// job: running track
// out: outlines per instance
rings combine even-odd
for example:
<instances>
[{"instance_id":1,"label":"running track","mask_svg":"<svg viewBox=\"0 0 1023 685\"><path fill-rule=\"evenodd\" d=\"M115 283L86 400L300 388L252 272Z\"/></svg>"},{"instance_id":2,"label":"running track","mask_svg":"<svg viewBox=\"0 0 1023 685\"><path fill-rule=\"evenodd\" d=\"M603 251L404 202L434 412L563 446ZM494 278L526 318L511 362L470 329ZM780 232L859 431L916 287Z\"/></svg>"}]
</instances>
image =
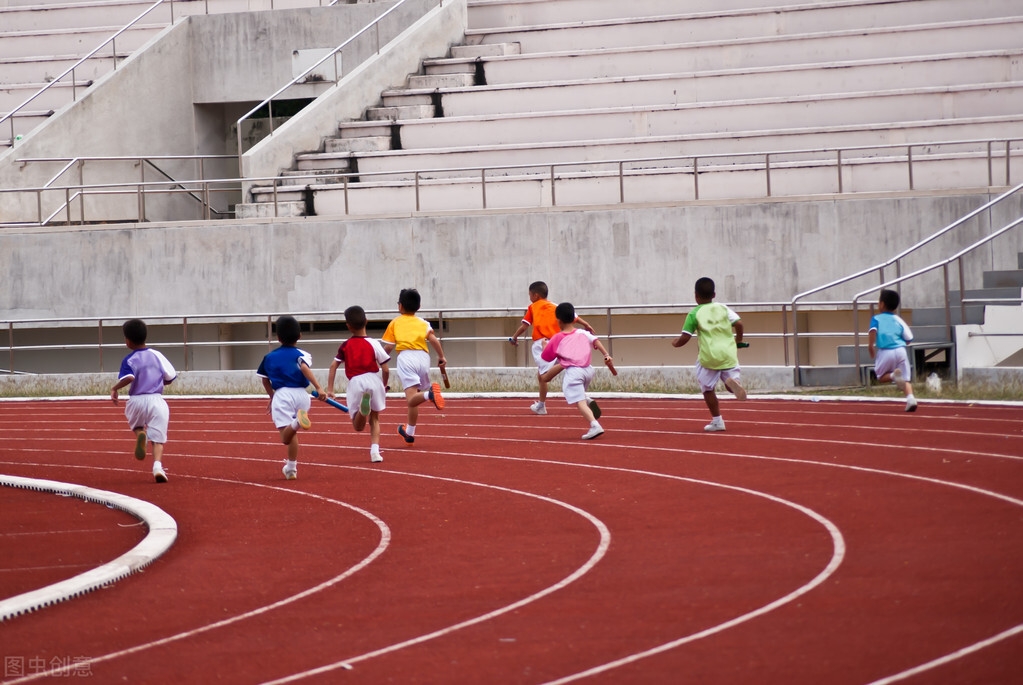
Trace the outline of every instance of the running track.
<instances>
[{"instance_id":1,"label":"running track","mask_svg":"<svg viewBox=\"0 0 1023 685\"><path fill-rule=\"evenodd\" d=\"M178 521L178 538L172 549L143 571L90 594L0 623L4 683L87 677L93 682L354 683L1023 683L1023 406L923 404L917 414L905 414L899 402L807 402L775 398L722 402L728 433L704 434L707 412L700 399L602 399L604 435L591 443L578 440L585 427L577 412L553 397L548 417L533 416L525 398L473 399L453 396L443 414L423 407L416 444L407 447L394 431L404 412L396 397L384 413L383 464L369 464L368 433L356 434L343 414L314 402L312 430L303 434L298 481L285 481L280 473L283 451L260 399L171 399L171 432L164 463L171 481L160 486L131 454L134 443L120 409L100 400L0 402L0 473L87 485L153 502ZM101 506L13 488L0 489L0 599L83 572L128 550L145 534L130 516ZM73 662L77 671L46 674L48 667Z\"/></svg>"}]
</instances>

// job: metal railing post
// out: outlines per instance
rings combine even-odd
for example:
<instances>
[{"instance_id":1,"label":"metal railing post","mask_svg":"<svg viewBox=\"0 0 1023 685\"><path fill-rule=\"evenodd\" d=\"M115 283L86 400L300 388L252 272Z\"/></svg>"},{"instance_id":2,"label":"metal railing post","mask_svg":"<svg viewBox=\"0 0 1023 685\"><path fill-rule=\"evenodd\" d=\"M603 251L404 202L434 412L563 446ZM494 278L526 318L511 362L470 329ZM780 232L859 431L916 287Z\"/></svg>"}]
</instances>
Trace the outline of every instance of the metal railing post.
<instances>
[{"instance_id":1,"label":"metal railing post","mask_svg":"<svg viewBox=\"0 0 1023 685\"><path fill-rule=\"evenodd\" d=\"M912 145L907 145L907 164L908 168L909 190L914 190L914 179L913 166Z\"/></svg>"},{"instance_id":2,"label":"metal railing post","mask_svg":"<svg viewBox=\"0 0 1023 685\"><path fill-rule=\"evenodd\" d=\"M770 170L771 172L770 162L771 156L768 152L765 156L765 166L766 188L766 196L771 198L771 177Z\"/></svg>"},{"instance_id":3,"label":"metal railing post","mask_svg":"<svg viewBox=\"0 0 1023 685\"><path fill-rule=\"evenodd\" d=\"M838 193L842 195L844 186L843 184L842 161L842 150L837 148L836 153L836 163L838 178Z\"/></svg>"},{"instance_id":4,"label":"metal railing post","mask_svg":"<svg viewBox=\"0 0 1023 685\"><path fill-rule=\"evenodd\" d=\"M183 350L184 370L189 372L190 368L188 350L188 328L187 317L183 317L182 322Z\"/></svg>"},{"instance_id":5,"label":"metal railing post","mask_svg":"<svg viewBox=\"0 0 1023 685\"><path fill-rule=\"evenodd\" d=\"M619 200L620 204L624 204L625 201L624 196L624 175L623 171L624 163L625 162L619 161L618 165L619 185Z\"/></svg>"},{"instance_id":6,"label":"metal railing post","mask_svg":"<svg viewBox=\"0 0 1023 685\"><path fill-rule=\"evenodd\" d=\"M694 199L698 201L700 196L699 191L699 187L698 178L699 174L698 169L698 157L693 157L693 169L694 191Z\"/></svg>"},{"instance_id":7,"label":"metal railing post","mask_svg":"<svg viewBox=\"0 0 1023 685\"><path fill-rule=\"evenodd\" d=\"M103 319L98 319L98 345L99 367L100 372L104 372L103 363L103 335L102 331L103 323Z\"/></svg>"},{"instance_id":8,"label":"metal railing post","mask_svg":"<svg viewBox=\"0 0 1023 685\"><path fill-rule=\"evenodd\" d=\"M551 193L551 205L552 207L556 206L555 177L555 166L551 164L550 169Z\"/></svg>"},{"instance_id":9,"label":"metal railing post","mask_svg":"<svg viewBox=\"0 0 1023 685\"><path fill-rule=\"evenodd\" d=\"M487 210L487 200L486 177L486 168L481 168L481 192L482 208Z\"/></svg>"},{"instance_id":10,"label":"metal railing post","mask_svg":"<svg viewBox=\"0 0 1023 685\"><path fill-rule=\"evenodd\" d=\"M420 210L420 191L419 176L420 172L417 170L414 176L414 183L415 203L416 211L419 212Z\"/></svg>"}]
</instances>

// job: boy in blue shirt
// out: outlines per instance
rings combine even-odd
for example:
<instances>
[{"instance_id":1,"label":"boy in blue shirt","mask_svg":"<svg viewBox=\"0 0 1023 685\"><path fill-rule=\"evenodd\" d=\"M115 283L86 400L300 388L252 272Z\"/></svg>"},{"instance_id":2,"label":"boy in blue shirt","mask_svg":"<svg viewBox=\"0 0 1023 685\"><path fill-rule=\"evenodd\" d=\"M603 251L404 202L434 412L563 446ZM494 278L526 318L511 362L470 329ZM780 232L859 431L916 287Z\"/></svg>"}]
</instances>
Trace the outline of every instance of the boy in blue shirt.
<instances>
[{"instance_id":1,"label":"boy in blue shirt","mask_svg":"<svg viewBox=\"0 0 1023 685\"><path fill-rule=\"evenodd\" d=\"M278 318L276 324L277 336L281 346L265 355L257 370L257 374L271 399L267 409L280 433L282 442L287 446L287 459L282 470L286 479L293 480L297 478L297 459L299 448L297 434L300 429L308 429L312 426L308 416L310 396L306 389L312 383L321 401L326 401L327 395L316 379L311 369L311 355L295 346L301 335L300 323L292 316L285 315Z\"/></svg>"},{"instance_id":2,"label":"boy in blue shirt","mask_svg":"<svg viewBox=\"0 0 1023 685\"><path fill-rule=\"evenodd\" d=\"M157 483L165 483L168 479L162 467L163 449L167 439L167 430L169 422L169 408L162 394L164 386L174 381L177 375L175 369L163 354L146 346L147 326L141 319L131 319L123 324L122 329L126 345L132 352L122 360L117 383L111 389L111 398L115 406L119 405L118 390L130 385L129 398L125 407L125 415L136 438L134 456L140 460L145 460L147 441L151 443L154 458L153 475Z\"/></svg>"},{"instance_id":3,"label":"boy in blue shirt","mask_svg":"<svg viewBox=\"0 0 1023 685\"><path fill-rule=\"evenodd\" d=\"M916 412L917 404L910 380L910 369L907 352L907 343L913 340L913 334L907 323L894 313L900 305L900 296L895 290L882 289L879 296L879 313L871 317L869 333L869 354L876 361L874 370L878 381L882 383L892 382L904 391L906 398L905 412Z\"/></svg>"}]
</instances>

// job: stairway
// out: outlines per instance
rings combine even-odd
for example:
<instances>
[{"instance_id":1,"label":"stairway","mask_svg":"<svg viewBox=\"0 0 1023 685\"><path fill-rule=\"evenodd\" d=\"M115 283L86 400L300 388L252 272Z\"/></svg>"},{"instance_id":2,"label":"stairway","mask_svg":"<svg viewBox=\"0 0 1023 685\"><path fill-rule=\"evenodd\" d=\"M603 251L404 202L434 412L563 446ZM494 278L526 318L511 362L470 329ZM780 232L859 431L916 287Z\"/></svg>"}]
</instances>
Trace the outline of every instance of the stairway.
<instances>
[{"instance_id":1,"label":"stairway","mask_svg":"<svg viewBox=\"0 0 1023 685\"><path fill-rule=\"evenodd\" d=\"M472 209L527 207L551 205L550 164L574 165L560 170L559 204L603 204L620 193L613 159L724 154L999 137L1023 129L1023 81L1017 81L1023 49L1018 40L1023 24L1019 3L1000 0L970 6L945 0L914 0L899 3L853 0L788 5L736 0L715 9L713 3L691 3L683 15L671 0L644 0L627 19L611 3L552 0L543 2L471 2L465 45L453 47L449 56L424 58L420 74L411 75L403 88L385 91L361 121L342 122L320 150L297 154L293 168L282 172L278 187L252 187L251 202L238 207L239 218L276 215L265 203L278 197L277 216L302 216L310 209L320 215ZM633 203L694 199L679 192L694 176L687 160L636 165L625 193ZM701 165L701 199L762 197L764 178L733 159ZM849 176L844 192L887 190L906 174L900 164L884 168L876 153L864 153L864 159L846 159L850 167L870 163L871 169ZM833 170L808 177L809 162L791 172L791 184L802 194L834 193ZM963 187L962 164L953 161L954 170L933 182L938 190ZM517 166L489 172L482 193L480 167ZM419 204L418 186L431 186L429 204Z\"/></svg>"},{"instance_id":2,"label":"stairway","mask_svg":"<svg viewBox=\"0 0 1023 685\"><path fill-rule=\"evenodd\" d=\"M954 333L946 323L946 311L944 307L909 309L904 315L914 334L914 341L908 346L915 380L920 380L933 372L948 381L956 378L956 349ZM961 308L962 300L1018 300L1023 289L1023 252L1016 256L1019 268L1014 270L984 271L982 278L982 288L965 290L965 294L958 290L950 290L948 320L952 327L967 324L981 325L985 323L986 304L968 304ZM854 345L844 345L837 348L839 367L820 367L808 371L805 385L854 385L868 380L873 365L867 345L860 346L860 370L857 374Z\"/></svg>"}]
</instances>

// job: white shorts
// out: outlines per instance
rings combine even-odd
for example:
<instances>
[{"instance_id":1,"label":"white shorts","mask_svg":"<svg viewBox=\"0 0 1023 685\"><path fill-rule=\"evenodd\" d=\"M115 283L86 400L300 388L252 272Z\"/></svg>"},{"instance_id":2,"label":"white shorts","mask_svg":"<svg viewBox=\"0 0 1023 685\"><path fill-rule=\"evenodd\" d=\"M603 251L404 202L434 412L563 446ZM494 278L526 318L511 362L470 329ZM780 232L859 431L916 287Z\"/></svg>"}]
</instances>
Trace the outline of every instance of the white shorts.
<instances>
[{"instance_id":1,"label":"white shorts","mask_svg":"<svg viewBox=\"0 0 1023 685\"><path fill-rule=\"evenodd\" d=\"M910 368L907 351L905 347L898 347L891 349L877 349L875 355L875 363L874 370L877 377L880 378L888 374L892 373L897 369L901 369L904 380L910 380L911 376Z\"/></svg>"},{"instance_id":2,"label":"white shorts","mask_svg":"<svg viewBox=\"0 0 1023 685\"><path fill-rule=\"evenodd\" d=\"M404 350L397 355L396 367L397 373L401 381L403 390L414 387L420 390L426 390L430 388L429 372L430 368L430 353L420 350Z\"/></svg>"},{"instance_id":3,"label":"white shorts","mask_svg":"<svg viewBox=\"0 0 1023 685\"><path fill-rule=\"evenodd\" d=\"M544 338L541 338L533 341L531 348L532 355L538 368L538 374L541 375L554 366L558 362L555 360L550 362L543 360L541 354L548 341Z\"/></svg>"},{"instance_id":4,"label":"white shorts","mask_svg":"<svg viewBox=\"0 0 1023 685\"><path fill-rule=\"evenodd\" d=\"M386 391L381 376L376 373L364 373L349 379L347 384L346 395L350 415L353 420L359 413L358 409L365 393L371 396L370 407L372 411L381 412L386 409Z\"/></svg>"},{"instance_id":5,"label":"white shorts","mask_svg":"<svg viewBox=\"0 0 1023 685\"><path fill-rule=\"evenodd\" d=\"M738 382L740 379L740 367L738 366L728 369L715 370L704 368L698 361L695 366L696 377L700 388L703 393L714 391L719 382L723 382L729 379L733 379Z\"/></svg>"},{"instance_id":6,"label":"white shorts","mask_svg":"<svg viewBox=\"0 0 1023 685\"><path fill-rule=\"evenodd\" d=\"M586 392L591 382L595 375L595 369L591 366L586 367L569 367L565 368L562 382L562 390L568 404L574 405L586 399Z\"/></svg>"},{"instance_id":7,"label":"white shorts","mask_svg":"<svg viewBox=\"0 0 1023 685\"><path fill-rule=\"evenodd\" d=\"M132 430L145 427L148 440L154 443L162 444L166 443L169 420L169 408L162 394L142 394L128 397L125 408L125 415Z\"/></svg>"},{"instance_id":8,"label":"white shorts","mask_svg":"<svg viewBox=\"0 0 1023 685\"><path fill-rule=\"evenodd\" d=\"M276 428L281 429L291 425L297 416L298 410L302 409L308 411L311 404L311 395L303 388L296 388L285 387L276 390L271 403L271 416Z\"/></svg>"}]
</instances>

